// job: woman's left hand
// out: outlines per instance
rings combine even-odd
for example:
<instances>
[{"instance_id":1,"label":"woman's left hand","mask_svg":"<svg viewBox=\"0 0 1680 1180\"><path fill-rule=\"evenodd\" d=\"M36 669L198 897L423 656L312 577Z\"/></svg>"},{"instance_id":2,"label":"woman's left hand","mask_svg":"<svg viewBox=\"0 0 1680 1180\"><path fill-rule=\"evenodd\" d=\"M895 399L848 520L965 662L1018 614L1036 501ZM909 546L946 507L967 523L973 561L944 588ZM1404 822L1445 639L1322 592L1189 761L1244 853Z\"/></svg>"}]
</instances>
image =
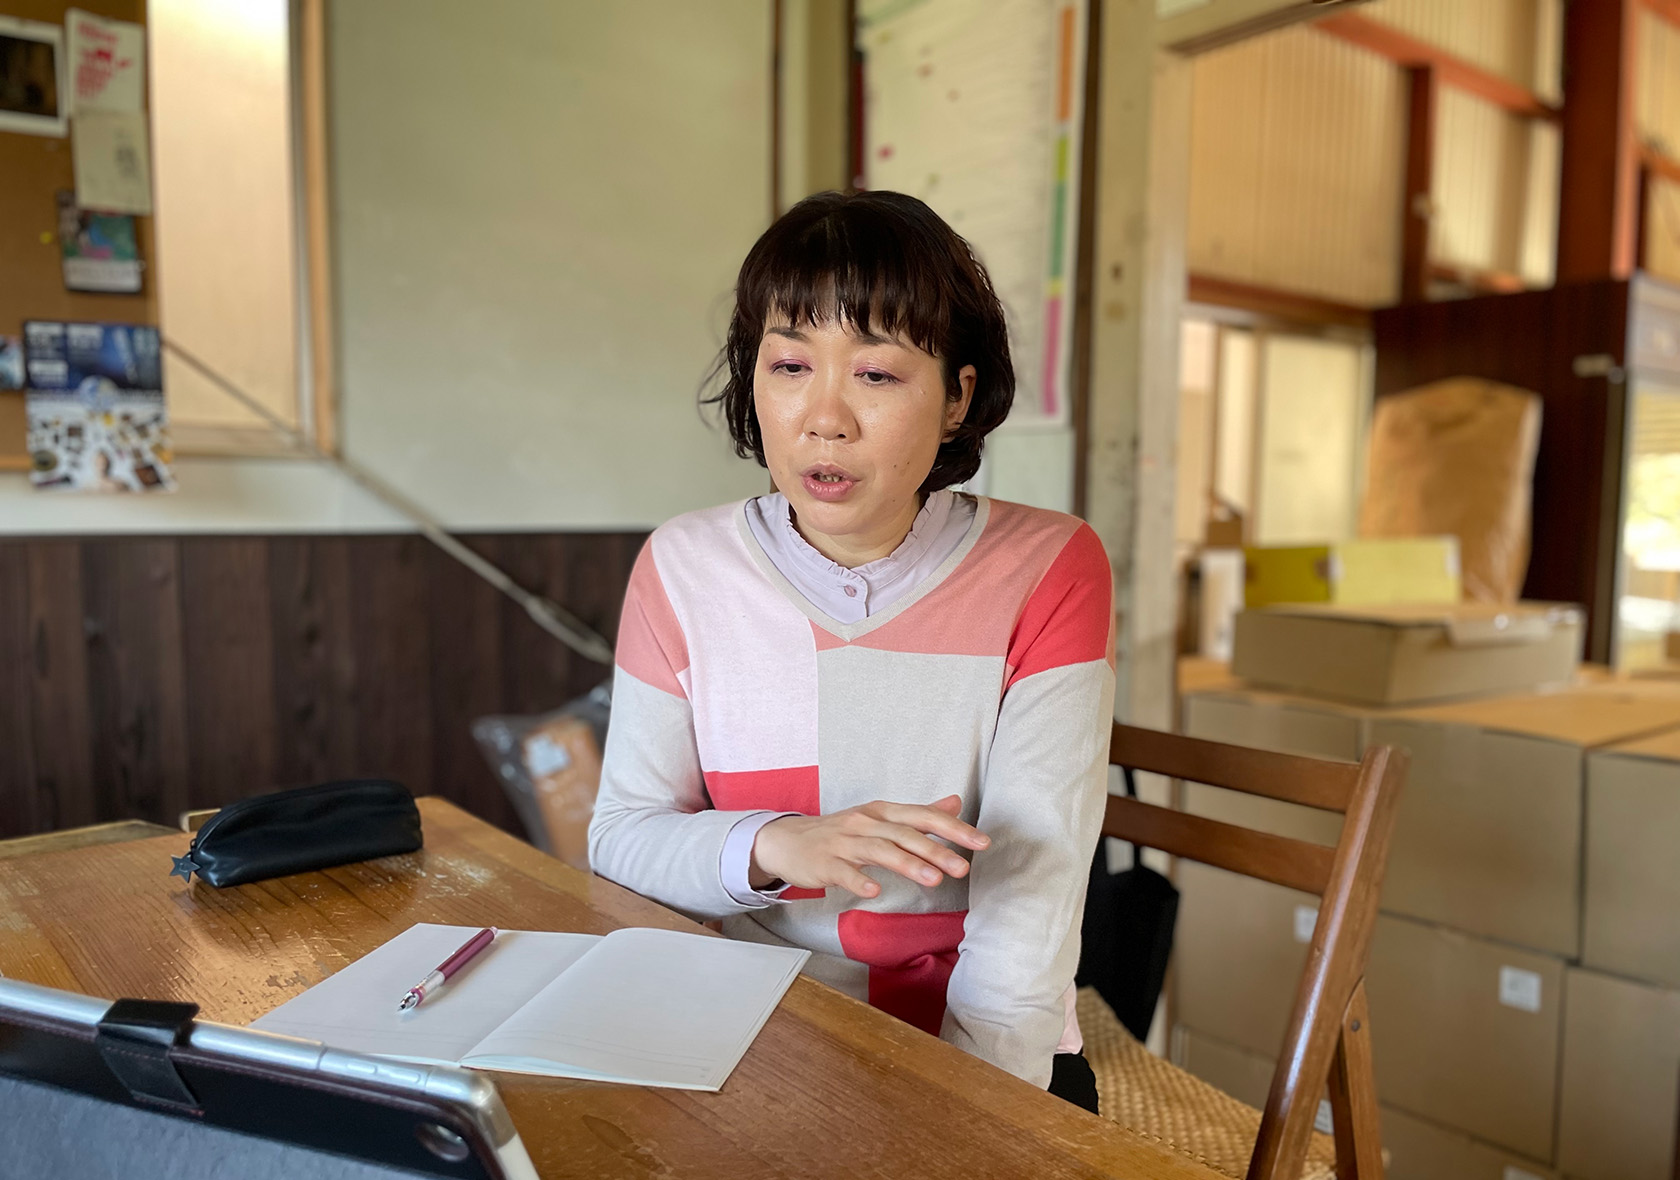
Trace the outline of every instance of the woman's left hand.
<instances>
[{"instance_id":1,"label":"woman's left hand","mask_svg":"<svg viewBox=\"0 0 1680 1180\"><path fill-rule=\"evenodd\" d=\"M754 888L763 889L778 880L803 888L844 887L862 899L878 896L881 887L861 870L865 867L886 868L921 886L938 885L945 875L961 878L970 868L964 857L930 837L936 837L976 851L989 847L989 837L956 817L961 807L960 796L952 795L928 805L875 801L823 816L786 816L761 827L754 842L749 879Z\"/></svg>"}]
</instances>

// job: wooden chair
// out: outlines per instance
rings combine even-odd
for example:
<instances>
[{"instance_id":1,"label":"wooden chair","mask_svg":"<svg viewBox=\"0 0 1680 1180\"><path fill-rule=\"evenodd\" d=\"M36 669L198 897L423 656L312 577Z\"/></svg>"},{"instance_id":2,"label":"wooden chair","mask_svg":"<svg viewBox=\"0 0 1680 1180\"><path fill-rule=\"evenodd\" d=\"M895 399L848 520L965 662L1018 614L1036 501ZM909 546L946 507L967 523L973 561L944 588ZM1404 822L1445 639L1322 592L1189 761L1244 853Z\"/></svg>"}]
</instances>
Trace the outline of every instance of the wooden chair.
<instances>
[{"instance_id":1,"label":"wooden chair","mask_svg":"<svg viewBox=\"0 0 1680 1180\"><path fill-rule=\"evenodd\" d=\"M1333 1126L1335 1180L1383 1180L1383 1167L1364 978L1381 885L1407 760L1403 751L1374 746L1357 765L1261 751L1116 724L1112 731L1110 763L1191 782L1202 783L1344 814L1341 836L1334 847L1278 836L1115 795L1108 799L1103 834L1319 896L1323 899L1284 1042L1246 1170L1247 1180L1297 1180L1308 1160L1319 1096L1328 1084ZM1203 1158L1193 1128L1184 1143L1184 1095L1193 1088L1224 1098L1153 1056L1141 1070L1135 1053L1125 1062L1127 1086L1171 1088L1179 1116L1175 1135L1138 1127ZM1103 1048L1099 1042L1092 1065L1101 1075Z\"/></svg>"}]
</instances>

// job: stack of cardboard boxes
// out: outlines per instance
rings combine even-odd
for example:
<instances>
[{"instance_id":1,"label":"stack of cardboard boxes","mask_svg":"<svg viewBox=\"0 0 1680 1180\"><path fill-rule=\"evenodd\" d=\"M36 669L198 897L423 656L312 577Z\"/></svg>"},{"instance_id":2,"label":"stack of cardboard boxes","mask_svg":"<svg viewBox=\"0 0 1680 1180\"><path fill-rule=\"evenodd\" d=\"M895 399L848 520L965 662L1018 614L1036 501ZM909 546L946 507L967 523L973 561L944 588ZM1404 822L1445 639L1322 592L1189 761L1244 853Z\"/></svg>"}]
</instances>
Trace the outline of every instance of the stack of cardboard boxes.
<instances>
[{"instance_id":1,"label":"stack of cardboard boxes","mask_svg":"<svg viewBox=\"0 0 1680 1180\"><path fill-rule=\"evenodd\" d=\"M1332 606L1252 610L1239 618L1234 668L1246 681L1200 682L1182 700L1182 729L1192 736L1318 757L1357 760L1370 744L1399 745L1411 754L1367 977L1378 1088L1392 1180L1666 1179L1672 1175L1680 1083L1680 684L1583 679L1573 668L1580 619L1568 610L1538 608L1503 611ZM1317 915L1317 898L1191 863L1180 863L1173 1052L1179 1064L1254 1105L1263 1104ZM1323 843L1336 841L1341 816L1191 784L1182 803L1192 812Z\"/></svg>"}]
</instances>

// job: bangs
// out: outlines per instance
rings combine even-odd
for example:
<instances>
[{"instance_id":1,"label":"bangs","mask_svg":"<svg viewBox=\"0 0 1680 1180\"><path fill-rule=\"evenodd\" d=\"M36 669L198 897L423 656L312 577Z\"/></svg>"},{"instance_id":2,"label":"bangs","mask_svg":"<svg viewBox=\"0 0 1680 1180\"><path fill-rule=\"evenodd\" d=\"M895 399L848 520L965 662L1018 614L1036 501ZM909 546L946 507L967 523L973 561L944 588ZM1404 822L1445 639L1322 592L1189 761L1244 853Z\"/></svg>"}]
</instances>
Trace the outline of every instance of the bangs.
<instances>
[{"instance_id":1,"label":"bangs","mask_svg":"<svg viewBox=\"0 0 1680 1180\"><path fill-rule=\"evenodd\" d=\"M953 294L943 270L929 261L928 243L918 250L903 226L893 224L863 205L850 205L831 210L812 222L779 224L764 236L745 263L736 292L739 311L763 331L774 323L816 327L836 324L858 335L898 338L943 359L950 336Z\"/></svg>"}]
</instances>

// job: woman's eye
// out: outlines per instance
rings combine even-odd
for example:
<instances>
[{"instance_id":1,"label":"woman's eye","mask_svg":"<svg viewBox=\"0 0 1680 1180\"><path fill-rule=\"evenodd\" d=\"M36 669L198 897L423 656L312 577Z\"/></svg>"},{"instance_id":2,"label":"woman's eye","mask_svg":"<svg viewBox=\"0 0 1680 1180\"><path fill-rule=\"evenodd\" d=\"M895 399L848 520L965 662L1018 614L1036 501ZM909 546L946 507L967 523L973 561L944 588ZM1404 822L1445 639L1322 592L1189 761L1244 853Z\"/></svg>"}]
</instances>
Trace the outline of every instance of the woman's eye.
<instances>
[{"instance_id":1,"label":"woman's eye","mask_svg":"<svg viewBox=\"0 0 1680 1180\"><path fill-rule=\"evenodd\" d=\"M857 374L866 384L881 385L896 383L897 379L888 373L877 371L866 370Z\"/></svg>"},{"instance_id":2,"label":"woman's eye","mask_svg":"<svg viewBox=\"0 0 1680 1180\"><path fill-rule=\"evenodd\" d=\"M783 361L773 364L771 371L775 373L782 373L793 376L799 375L806 370L806 366L796 362Z\"/></svg>"}]
</instances>

